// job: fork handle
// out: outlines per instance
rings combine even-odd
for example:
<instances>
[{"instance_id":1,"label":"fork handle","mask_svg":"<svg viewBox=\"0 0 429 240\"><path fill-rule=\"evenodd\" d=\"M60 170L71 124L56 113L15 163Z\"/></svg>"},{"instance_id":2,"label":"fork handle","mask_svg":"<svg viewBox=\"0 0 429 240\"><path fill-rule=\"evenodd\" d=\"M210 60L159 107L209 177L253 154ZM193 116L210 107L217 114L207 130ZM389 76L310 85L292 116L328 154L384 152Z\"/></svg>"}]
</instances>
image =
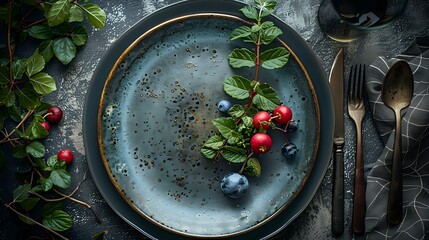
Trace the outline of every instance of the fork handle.
<instances>
[{"instance_id":1,"label":"fork handle","mask_svg":"<svg viewBox=\"0 0 429 240\"><path fill-rule=\"evenodd\" d=\"M339 236L343 233L344 229L344 169L343 152L342 145L338 146L335 146L333 158L333 179L332 202L332 232L334 236Z\"/></svg>"},{"instance_id":2,"label":"fork handle","mask_svg":"<svg viewBox=\"0 0 429 240\"><path fill-rule=\"evenodd\" d=\"M364 233L365 229L366 202L365 190L364 171L363 151L362 146L361 121L357 121L356 128L356 150L355 171L354 188L353 207L352 226L354 233L359 234Z\"/></svg>"}]
</instances>

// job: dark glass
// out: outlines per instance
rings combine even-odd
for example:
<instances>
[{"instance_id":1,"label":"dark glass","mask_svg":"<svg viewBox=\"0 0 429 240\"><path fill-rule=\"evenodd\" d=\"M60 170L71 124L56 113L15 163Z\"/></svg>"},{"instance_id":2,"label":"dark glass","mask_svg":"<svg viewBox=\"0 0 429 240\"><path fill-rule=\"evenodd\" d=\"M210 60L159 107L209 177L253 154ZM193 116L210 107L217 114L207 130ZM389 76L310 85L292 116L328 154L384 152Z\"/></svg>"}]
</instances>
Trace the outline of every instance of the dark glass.
<instances>
[{"instance_id":1,"label":"dark glass","mask_svg":"<svg viewBox=\"0 0 429 240\"><path fill-rule=\"evenodd\" d=\"M383 27L390 23L402 14L407 4L407 0L323 0L320 6L318 14L318 18L322 31L335 40L344 42L351 41L363 34L367 31Z\"/></svg>"}]
</instances>

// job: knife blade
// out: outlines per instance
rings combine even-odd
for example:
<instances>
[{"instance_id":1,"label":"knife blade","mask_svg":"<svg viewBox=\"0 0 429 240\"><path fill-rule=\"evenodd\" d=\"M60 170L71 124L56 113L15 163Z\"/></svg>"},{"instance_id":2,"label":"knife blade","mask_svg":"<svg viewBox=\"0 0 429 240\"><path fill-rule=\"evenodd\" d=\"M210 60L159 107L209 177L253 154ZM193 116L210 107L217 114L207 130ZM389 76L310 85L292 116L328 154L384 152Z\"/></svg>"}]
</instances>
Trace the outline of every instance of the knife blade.
<instances>
[{"instance_id":1,"label":"knife blade","mask_svg":"<svg viewBox=\"0 0 429 240\"><path fill-rule=\"evenodd\" d=\"M329 77L329 81L333 95L334 104L335 122L333 148L333 173L332 206L332 231L333 235L338 236L342 234L344 230L344 163L343 159L344 133L344 63L343 65L344 55L342 47L338 52L334 60Z\"/></svg>"}]
</instances>

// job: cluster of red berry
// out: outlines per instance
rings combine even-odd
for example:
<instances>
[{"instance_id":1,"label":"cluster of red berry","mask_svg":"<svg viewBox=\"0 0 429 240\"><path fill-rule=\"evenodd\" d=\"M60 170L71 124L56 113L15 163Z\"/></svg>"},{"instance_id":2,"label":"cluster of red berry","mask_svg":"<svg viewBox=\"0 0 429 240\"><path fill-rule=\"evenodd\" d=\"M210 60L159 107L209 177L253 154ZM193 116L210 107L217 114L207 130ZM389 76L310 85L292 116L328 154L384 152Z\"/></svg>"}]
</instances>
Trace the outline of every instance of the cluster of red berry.
<instances>
[{"instance_id":1,"label":"cluster of red berry","mask_svg":"<svg viewBox=\"0 0 429 240\"><path fill-rule=\"evenodd\" d=\"M63 112L61 108L57 106L50 106L52 107L48 108L47 112L44 117L45 120L48 120L44 122L40 122L40 124L44 127L47 132L50 132L51 128L51 124L55 124L60 122L62 118L63 114ZM62 149L57 153L58 160L65 161L66 165L70 164L73 160L74 157L73 152L67 149Z\"/></svg>"}]
</instances>

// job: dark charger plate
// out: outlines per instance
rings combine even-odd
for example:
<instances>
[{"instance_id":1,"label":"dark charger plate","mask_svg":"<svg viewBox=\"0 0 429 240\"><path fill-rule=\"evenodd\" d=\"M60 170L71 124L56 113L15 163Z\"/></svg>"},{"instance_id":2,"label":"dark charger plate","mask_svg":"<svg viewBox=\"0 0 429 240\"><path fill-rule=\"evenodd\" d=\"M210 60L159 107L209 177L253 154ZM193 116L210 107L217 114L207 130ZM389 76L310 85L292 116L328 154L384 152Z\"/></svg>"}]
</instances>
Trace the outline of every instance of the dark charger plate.
<instances>
[{"instance_id":1,"label":"dark charger plate","mask_svg":"<svg viewBox=\"0 0 429 240\"><path fill-rule=\"evenodd\" d=\"M332 101L328 84L316 56L297 33L273 16L266 17L284 31L277 43L291 50L290 62L281 70L262 72L261 76L277 90L282 100L294 110L294 118L300 121L300 131L287 136L301 148L295 160L285 161L279 152L284 136L274 134L274 150L262 158L263 176L250 179L252 185L247 196L239 200L230 200L219 191L219 179L229 171L236 171L241 167L222 163L214 164L202 158L199 152L199 146L210 134L211 127L210 120L220 115L216 110L216 101L226 98L222 90L222 80L232 74L247 75L251 79L252 70L235 70L228 67L226 56L234 47L240 46L240 42L228 42L228 35L235 27L245 24L240 18L242 3L231 1L198 0L178 3L155 12L132 27L112 45L101 60L93 76L84 109L84 137L89 167L98 189L115 212L131 225L148 237L161 239L210 238L226 237L234 239L263 239L274 235L286 226L301 213L310 202L321 182L328 166L332 143L333 117Z\"/></svg>"}]
</instances>

